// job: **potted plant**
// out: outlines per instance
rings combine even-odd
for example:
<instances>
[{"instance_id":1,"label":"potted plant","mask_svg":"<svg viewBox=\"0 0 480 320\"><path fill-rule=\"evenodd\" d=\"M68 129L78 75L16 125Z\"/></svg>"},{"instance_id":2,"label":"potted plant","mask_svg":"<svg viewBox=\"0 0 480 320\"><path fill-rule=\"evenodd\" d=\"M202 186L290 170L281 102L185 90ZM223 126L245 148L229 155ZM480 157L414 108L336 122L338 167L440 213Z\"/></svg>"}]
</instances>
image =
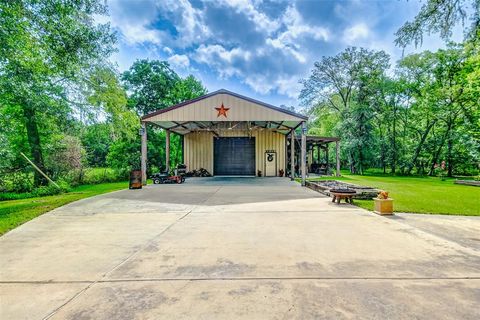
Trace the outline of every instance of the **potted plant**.
<instances>
[{"instance_id":1,"label":"potted plant","mask_svg":"<svg viewBox=\"0 0 480 320\"><path fill-rule=\"evenodd\" d=\"M376 198L372 199L374 200L374 212L381 215L392 215L393 213L393 199L389 197L389 193L386 191L380 191Z\"/></svg>"},{"instance_id":2,"label":"potted plant","mask_svg":"<svg viewBox=\"0 0 480 320\"><path fill-rule=\"evenodd\" d=\"M279 171L279 176L282 177L284 176L284 171L285 170L281 169Z\"/></svg>"}]
</instances>

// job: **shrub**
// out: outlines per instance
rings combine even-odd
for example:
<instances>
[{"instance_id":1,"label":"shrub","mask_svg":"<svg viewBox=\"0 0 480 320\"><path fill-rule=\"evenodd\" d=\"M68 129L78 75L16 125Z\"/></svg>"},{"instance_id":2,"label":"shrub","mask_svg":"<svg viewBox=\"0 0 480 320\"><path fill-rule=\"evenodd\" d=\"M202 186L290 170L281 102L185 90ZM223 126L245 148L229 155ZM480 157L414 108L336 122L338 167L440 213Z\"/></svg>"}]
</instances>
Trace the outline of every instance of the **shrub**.
<instances>
[{"instance_id":1,"label":"shrub","mask_svg":"<svg viewBox=\"0 0 480 320\"><path fill-rule=\"evenodd\" d=\"M25 199L27 198L40 197L60 194L66 192L70 191L70 186L65 181L61 181L56 183L61 187L59 188L52 184L50 184L47 186L42 186L34 189L30 192L18 193L10 192L0 193L0 201L11 200Z\"/></svg>"},{"instance_id":2,"label":"shrub","mask_svg":"<svg viewBox=\"0 0 480 320\"><path fill-rule=\"evenodd\" d=\"M118 181L123 180L122 173L110 168L88 168L85 173L83 180L84 184L97 184L107 182L114 182Z\"/></svg>"},{"instance_id":3,"label":"shrub","mask_svg":"<svg viewBox=\"0 0 480 320\"><path fill-rule=\"evenodd\" d=\"M84 166L83 165L85 161L86 155L85 151L78 137L65 135L56 143L54 148L52 149L47 157L46 165L51 173L51 178L55 180L59 177L64 177L69 180L73 184L82 184Z\"/></svg>"},{"instance_id":4,"label":"shrub","mask_svg":"<svg viewBox=\"0 0 480 320\"><path fill-rule=\"evenodd\" d=\"M70 188L68 184L64 182L59 184L60 188L60 189L54 185L52 184L47 185L49 186L42 186L35 189L31 192L32 196L35 197L40 197L54 195L66 192L68 192Z\"/></svg>"},{"instance_id":5,"label":"shrub","mask_svg":"<svg viewBox=\"0 0 480 320\"><path fill-rule=\"evenodd\" d=\"M29 172L22 172L16 171L18 172L14 172L6 174L2 174L0 178L0 192L22 193L29 192L33 191L33 175Z\"/></svg>"}]
</instances>

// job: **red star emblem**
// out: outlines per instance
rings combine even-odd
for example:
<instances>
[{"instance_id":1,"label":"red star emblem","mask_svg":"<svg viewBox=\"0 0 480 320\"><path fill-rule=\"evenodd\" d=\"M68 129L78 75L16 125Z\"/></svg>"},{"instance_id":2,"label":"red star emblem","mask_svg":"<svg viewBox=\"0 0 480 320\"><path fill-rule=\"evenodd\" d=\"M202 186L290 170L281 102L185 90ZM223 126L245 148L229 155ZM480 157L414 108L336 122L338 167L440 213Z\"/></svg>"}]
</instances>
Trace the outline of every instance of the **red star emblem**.
<instances>
[{"instance_id":1,"label":"red star emblem","mask_svg":"<svg viewBox=\"0 0 480 320\"><path fill-rule=\"evenodd\" d=\"M221 106L222 107L216 108L215 108L218 112L217 118L218 117L220 117L222 115L226 117L227 119L227 111L231 108L225 108L223 104L223 102Z\"/></svg>"}]
</instances>

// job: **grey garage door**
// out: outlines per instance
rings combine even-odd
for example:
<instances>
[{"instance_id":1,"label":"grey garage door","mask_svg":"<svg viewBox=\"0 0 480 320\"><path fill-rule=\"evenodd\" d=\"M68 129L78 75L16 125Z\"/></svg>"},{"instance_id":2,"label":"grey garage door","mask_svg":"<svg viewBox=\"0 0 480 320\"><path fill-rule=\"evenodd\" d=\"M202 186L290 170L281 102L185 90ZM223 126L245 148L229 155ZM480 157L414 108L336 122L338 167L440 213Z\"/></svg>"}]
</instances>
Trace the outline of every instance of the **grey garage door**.
<instances>
[{"instance_id":1,"label":"grey garage door","mask_svg":"<svg viewBox=\"0 0 480 320\"><path fill-rule=\"evenodd\" d=\"M214 138L214 175L255 175L255 138L241 137L223 137L219 138Z\"/></svg>"}]
</instances>

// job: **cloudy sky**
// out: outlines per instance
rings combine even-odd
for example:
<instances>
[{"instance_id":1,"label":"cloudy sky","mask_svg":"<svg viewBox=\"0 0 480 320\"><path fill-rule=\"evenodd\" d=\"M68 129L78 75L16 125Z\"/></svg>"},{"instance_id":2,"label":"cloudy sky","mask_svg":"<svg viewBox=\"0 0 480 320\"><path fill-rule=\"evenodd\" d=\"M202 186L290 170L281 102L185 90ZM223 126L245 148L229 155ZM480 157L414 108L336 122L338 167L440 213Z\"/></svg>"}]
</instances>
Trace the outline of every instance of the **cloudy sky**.
<instances>
[{"instance_id":1,"label":"cloudy sky","mask_svg":"<svg viewBox=\"0 0 480 320\"><path fill-rule=\"evenodd\" d=\"M203 82L209 91L225 88L273 104L298 105L297 98L300 88L299 80L308 76L314 62L327 55L334 55L349 46L362 46L370 49L385 50L395 60L402 56L402 50L393 46L394 33L404 22L413 18L419 10L421 3L415 0L385 0L381 1L363 0L335 1L232 0L228 1L166 0L108 0L109 14L108 20L119 35L119 51L112 58L121 71L128 69L136 59L145 58L167 60L181 76L192 74ZM421 49L435 49L444 45L437 37L428 37ZM405 52L416 51L413 46Z\"/></svg>"}]
</instances>

